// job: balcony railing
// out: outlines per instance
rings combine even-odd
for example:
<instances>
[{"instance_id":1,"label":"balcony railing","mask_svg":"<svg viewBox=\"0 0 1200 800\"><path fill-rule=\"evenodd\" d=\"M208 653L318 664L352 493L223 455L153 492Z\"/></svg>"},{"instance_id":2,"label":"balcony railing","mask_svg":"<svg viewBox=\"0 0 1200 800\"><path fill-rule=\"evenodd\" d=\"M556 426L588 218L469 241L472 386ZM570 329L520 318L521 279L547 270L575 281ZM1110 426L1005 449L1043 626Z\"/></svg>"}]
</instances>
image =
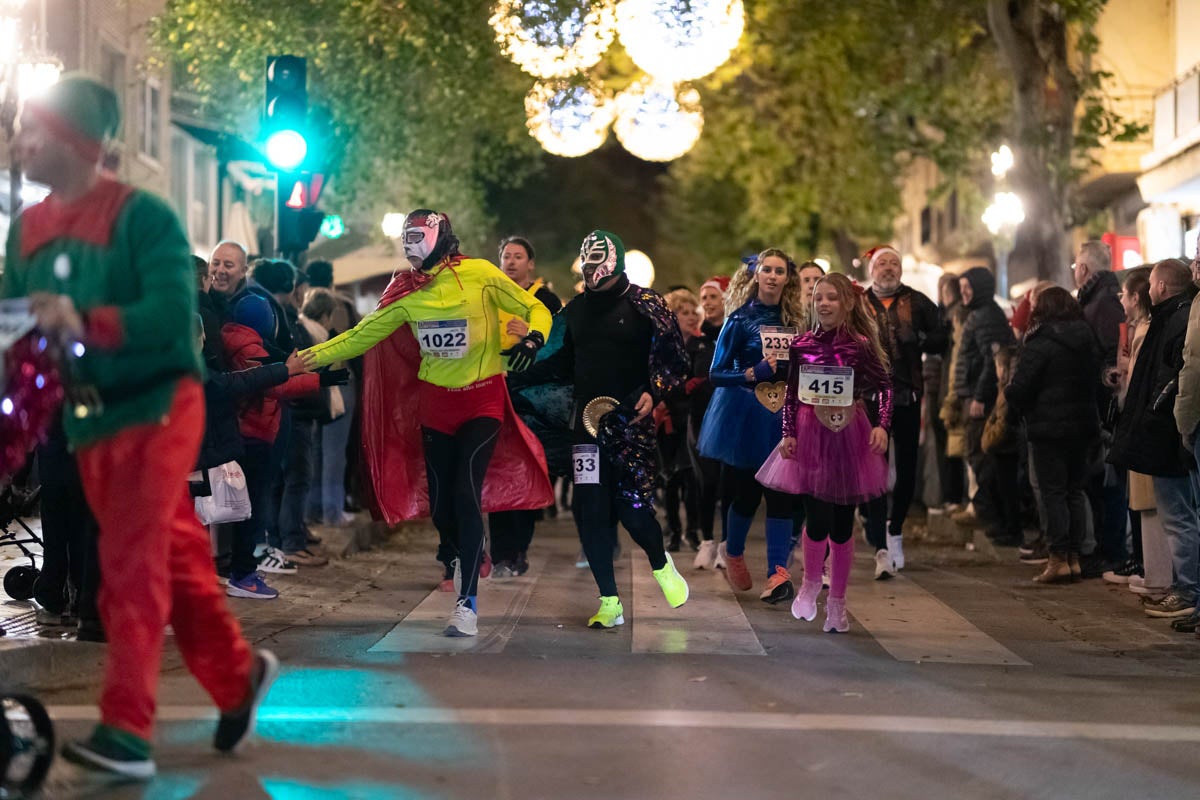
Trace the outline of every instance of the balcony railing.
<instances>
[{"instance_id":1,"label":"balcony railing","mask_svg":"<svg viewBox=\"0 0 1200 800\"><path fill-rule=\"evenodd\" d=\"M1200 140L1200 69L1194 69L1157 94L1154 101L1153 150L1143 161L1143 168L1150 168L1183 151Z\"/></svg>"}]
</instances>

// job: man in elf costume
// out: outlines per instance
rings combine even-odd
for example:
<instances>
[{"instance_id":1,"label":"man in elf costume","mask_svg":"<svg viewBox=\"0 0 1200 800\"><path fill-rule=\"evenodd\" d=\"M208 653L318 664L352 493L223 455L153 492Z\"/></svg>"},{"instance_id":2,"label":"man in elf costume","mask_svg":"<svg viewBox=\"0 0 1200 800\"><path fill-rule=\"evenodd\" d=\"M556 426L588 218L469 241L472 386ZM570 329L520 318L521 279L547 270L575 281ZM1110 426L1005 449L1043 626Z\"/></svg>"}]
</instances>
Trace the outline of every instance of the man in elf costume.
<instances>
[{"instance_id":1,"label":"man in elf costume","mask_svg":"<svg viewBox=\"0 0 1200 800\"><path fill-rule=\"evenodd\" d=\"M448 216L431 210L417 210L405 220L404 249L411 268L397 271L375 310L353 328L302 353L316 367L364 355L363 432L366 461L380 515L390 523L431 515L440 537L439 557L446 565L460 597L444 632L448 637L477 635L477 584L484 551L483 511L544 508L554 500L541 445L513 412L504 376L506 370L521 371L531 366L552 325L547 308L488 261L462 256ZM498 315L505 311L527 322L529 331L512 347L502 348Z\"/></svg>"},{"instance_id":2,"label":"man in elf costume","mask_svg":"<svg viewBox=\"0 0 1200 800\"><path fill-rule=\"evenodd\" d=\"M267 651L252 652L225 603L212 570L208 533L196 518L185 478L196 462L204 427L201 367L195 338L196 298L190 246L176 216L160 198L99 175L104 141L117 132L120 118L116 96L106 87L84 76L66 75L43 96L25 104L15 150L28 177L52 187L50 197L25 211L13 224L8 239L1 297L29 297L44 336L60 338L78 354L68 373L64 430L77 458L86 497L99 524L100 614L109 642L98 725L88 740L66 744L63 756L86 767L144 779L155 774L150 745L164 630L169 621L186 664L222 711L213 745L222 752L232 751L251 733L256 709L278 671L278 661Z\"/></svg>"},{"instance_id":3,"label":"man in elf costume","mask_svg":"<svg viewBox=\"0 0 1200 800\"><path fill-rule=\"evenodd\" d=\"M656 291L632 285L625 273L625 248L617 235L597 229L584 240L581 249L581 266L586 290L560 312L567 325L562 347L519 378L522 385L551 382L572 384L575 396L573 422L574 509L582 545L600 592L600 609L587 621L590 627L611 628L624 622L614 574L612 536L618 519L645 553L667 601L673 607L681 606L688 598L688 586L665 551L661 528L653 508L654 479L658 470L652 409L670 393L683 386L687 369L686 353L676 318ZM594 422L594 434L585 423L585 407L596 398L610 398L620 403Z\"/></svg>"}]
</instances>

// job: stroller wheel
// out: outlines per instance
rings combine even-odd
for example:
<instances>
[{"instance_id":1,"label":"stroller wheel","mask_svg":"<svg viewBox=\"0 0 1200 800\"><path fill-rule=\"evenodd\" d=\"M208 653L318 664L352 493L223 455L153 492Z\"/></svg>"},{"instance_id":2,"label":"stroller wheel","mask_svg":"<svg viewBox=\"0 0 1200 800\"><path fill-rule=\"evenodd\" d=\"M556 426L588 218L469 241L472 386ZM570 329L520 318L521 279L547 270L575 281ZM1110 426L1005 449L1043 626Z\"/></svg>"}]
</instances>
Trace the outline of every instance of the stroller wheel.
<instances>
[{"instance_id":1,"label":"stroller wheel","mask_svg":"<svg viewBox=\"0 0 1200 800\"><path fill-rule=\"evenodd\" d=\"M0 797L31 797L42 784L53 761L55 749L55 737L51 720L41 703L30 695L0 693Z\"/></svg>"},{"instance_id":2,"label":"stroller wheel","mask_svg":"<svg viewBox=\"0 0 1200 800\"><path fill-rule=\"evenodd\" d=\"M40 574L40 570L30 566L18 566L10 569L4 576L3 585L5 592L14 599L23 601L32 598L34 591L34 584Z\"/></svg>"}]
</instances>

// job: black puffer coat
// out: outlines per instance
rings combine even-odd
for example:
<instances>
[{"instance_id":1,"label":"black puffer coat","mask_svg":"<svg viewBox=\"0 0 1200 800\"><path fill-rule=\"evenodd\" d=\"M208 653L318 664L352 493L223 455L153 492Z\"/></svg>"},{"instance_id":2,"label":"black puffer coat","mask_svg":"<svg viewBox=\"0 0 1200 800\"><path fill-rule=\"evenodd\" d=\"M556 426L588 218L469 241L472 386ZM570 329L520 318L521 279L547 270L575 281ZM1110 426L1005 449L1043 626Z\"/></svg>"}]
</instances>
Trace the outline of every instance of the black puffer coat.
<instances>
[{"instance_id":1,"label":"black puffer coat","mask_svg":"<svg viewBox=\"0 0 1200 800\"><path fill-rule=\"evenodd\" d=\"M1085 320L1052 322L1039 326L1027 335L1009 384L1004 390L1011 418L1024 418L1028 437L1031 441L1091 439L1099 435L1099 420L1095 400L1101 374L1100 355L1093 332Z\"/></svg>"},{"instance_id":2,"label":"black puffer coat","mask_svg":"<svg viewBox=\"0 0 1200 800\"><path fill-rule=\"evenodd\" d=\"M1151 310L1151 319L1134 367L1108 459L1114 465L1152 476L1183 477L1194 462L1185 449L1174 418L1174 398L1177 390L1176 381L1182 365L1182 354L1192 299L1189 291L1156 304Z\"/></svg>"},{"instance_id":3,"label":"black puffer coat","mask_svg":"<svg viewBox=\"0 0 1200 800\"><path fill-rule=\"evenodd\" d=\"M994 299L995 279L986 267L974 267L962 274L972 288L973 296L967 307L967 316L962 331L962 341L955 366L955 391L960 398L971 398L991 407L996 398L998 384L994 366L993 345L1007 346L1013 343L1014 337L1006 316Z\"/></svg>"}]
</instances>

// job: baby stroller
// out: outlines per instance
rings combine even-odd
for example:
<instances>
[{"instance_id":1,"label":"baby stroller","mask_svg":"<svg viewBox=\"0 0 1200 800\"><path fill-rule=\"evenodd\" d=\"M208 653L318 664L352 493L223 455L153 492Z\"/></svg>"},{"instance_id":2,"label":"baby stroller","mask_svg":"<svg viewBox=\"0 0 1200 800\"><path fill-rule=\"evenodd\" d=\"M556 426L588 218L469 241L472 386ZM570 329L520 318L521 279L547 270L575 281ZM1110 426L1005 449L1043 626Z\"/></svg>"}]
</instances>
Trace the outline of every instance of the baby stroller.
<instances>
[{"instance_id":1,"label":"baby stroller","mask_svg":"<svg viewBox=\"0 0 1200 800\"><path fill-rule=\"evenodd\" d=\"M30 515L39 503L40 487L21 489L13 482L0 489L0 547L11 546L19 548L24 557L30 561L29 566L21 565L9 569L3 579L3 590L14 600L28 600L33 596L34 584L40 574L34 554L28 545L42 546L42 540L21 518Z\"/></svg>"},{"instance_id":2,"label":"baby stroller","mask_svg":"<svg viewBox=\"0 0 1200 800\"><path fill-rule=\"evenodd\" d=\"M48 773L54 757L55 747L55 736L51 720L44 706L35 697L0 690L0 798L31 798L37 793Z\"/></svg>"}]
</instances>

